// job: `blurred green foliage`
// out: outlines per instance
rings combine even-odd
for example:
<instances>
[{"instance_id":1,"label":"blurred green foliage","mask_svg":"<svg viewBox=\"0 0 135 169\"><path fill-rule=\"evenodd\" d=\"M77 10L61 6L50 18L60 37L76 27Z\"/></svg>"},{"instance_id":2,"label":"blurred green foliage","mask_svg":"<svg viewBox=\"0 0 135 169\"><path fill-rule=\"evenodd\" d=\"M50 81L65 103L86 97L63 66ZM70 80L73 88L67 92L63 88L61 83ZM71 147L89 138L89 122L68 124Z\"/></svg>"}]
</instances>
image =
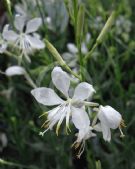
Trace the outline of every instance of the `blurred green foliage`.
<instances>
[{"instance_id":1,"label":"blurred green foliage","mask_svg":"<svg viewBox=\"0 0 135 169\"><path fill-rule=\"evenodd\" d=\"M75 159L74 152L70 147L74 139L74 133L68 136L65 135L65 131L61 131L59 137L56 136L55 132L47 132L43 138L38 135L39 131L41 130L42 120L37 117L45 111L46 107L41 107L35 102L30 93L31 89L23 77L18 77L8 78L3 75L0 75L0 132L6 133L8 141L8 145L0 154L1 158L10 161L32 167L36 169L60 169L79 168L98 169L98 167L105 169L135 169L135 134L134 130L135 126L135 48L135 13L134 15L135 5L133 0L126 1L126 0L117 1L107 0L83 0L86 8L84 37L87 32L90 32L91 36L89 47L91 48L107 19L111 10L117 8L117 16L116 21L105 40L95 51L92 56L87 65L88 82L92 83L97 91L97 92L93 99L103 105L110 105L120 111L127 126L124 130L125 135L126 135L124 139L119 138L119 133L118 131L112 134L112 139L111 143L106 143L102 138L97 137L87 141L86 151L80 160ZM68 13L63 2L61 12L59 16L59 1L55 2L53 9L57 11L46 10L47 1L44 1L44 6L41 10L46 16L52 14L53 19L54 29L47 29L46 25L41 28L42 36L47 37L61 53L67 51L66 46L68 42L75 42L74 35L74 29L72 24L72 20L68 20ZM34 81L37 81L37 86L49 86L51 81L50 77L50 73L53 68L51 64L53 59L46 49L31 56L32 64L23 63L33 78ZM0 69L4 71L8 65L17 63L14 59L2 54L0 56ZM0 164L0 169L10 169L15 167L8 166ZM64 16L64 21L61 20L61 16ZM99 160L101 161L101 166L99 162L95 162Z\"/></svg>"}]
</instances>

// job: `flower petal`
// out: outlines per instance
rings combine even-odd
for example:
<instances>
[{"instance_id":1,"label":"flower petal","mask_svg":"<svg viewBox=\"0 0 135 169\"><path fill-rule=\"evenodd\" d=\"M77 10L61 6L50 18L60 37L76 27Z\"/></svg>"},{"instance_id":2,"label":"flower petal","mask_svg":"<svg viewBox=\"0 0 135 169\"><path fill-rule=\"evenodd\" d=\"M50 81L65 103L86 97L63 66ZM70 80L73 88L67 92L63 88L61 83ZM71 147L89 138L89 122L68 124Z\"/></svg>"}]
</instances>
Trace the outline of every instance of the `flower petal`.
<instances>
[{"instance_id":1,"label":"flower petal","mask_svg":"<svg viewBox=\"0 0 135 169\"><path fill-rule=\"evenodd\" d=\"M67 98L68 96L68 92L70 85L70 79L67 73L63 71L60 67L55 67L52 72L51 77L52 75L52 80L57 89L61 91Z\"/></svg>"},{"instance_id":2,"label":"flower petal","mask_svg":"<svg viewBox=\"0 0 135 169\"><path fill-rule=\"evenodd\" d=\"M71 110L72 112L72 120L76 128L80 130L81 129L88 127L90 125L90 121L88 115L84 109L76 108L72 106Z\"/></svg>"},{"instance_id":3,"label":"flower petal","mask_svg":"<svg viewBox=\"0 0 135 169\"><path fill-rule=\"evenodd\" d=\"M5 72L6 75L9 76L20 75L24 75L26 72L24 68L20 66L12 66L8 68L7 68Z\"/></svg>"},{"instance_id":4,"label":"flower petal","mask_svg":"<svg viewBox=\"0 0 135 169\"><path fill-rule=\"evenodd\" d=\"M83 54L87 54L88 50L88 49L85 43L83 42L81 45L81 50Z\"/></svg>"},{"instance_id":5,"label":"flower petal","mask_svg":"<svg viewBox=\"0 0 135 169\"><path fill-rule=\"evenodd\" d=\"M100 111L99 109L98 117L102 124L103 123L105 122L108 126L109 127L113 129L119 128L117 127L119 126L122 119L121 114L114 109L110 106L100 106Z\"/></svg>"},{"instance_id":6,"label":"flower petal","mask_svg":"<svg viewBox=\"0 0 135 169\"><path fill-rule=\"evenodd\" d=\"M41 40L36 37L30 36L31 35L26 35L26 37L32 47L32 48L37 49L42 49L46 46L45 45Z\"/></svg>"},{"instance_id":7,"label":"flower petal","mask_svg":"<svg viewBox=\"0 0 135 169\"><path fill-rule=\"evenodd\" d=\"M95 131L102 132L101 123L99 123L95 125L94 124L93 128Z\"/></svg>"},{"instance_id":8,"label":"flower petal","mask_svg":"<svg viewBox=\"0 0 135 169\"><path fill-rule=\"evenodd\" d=\"M0 52L1 54L5 52L7 48L8 44L7 46L7 43L3 43L2 46L0 43Z\"/></svg>"},{"instance_id":9,"label":"flower petal","mask_svg":"<svg viewBox=\"0 0 135 169\"><path fill-rule=\"evenodd\" d=\"M57 113L59 112L61 108L59 107L61 106L57 106L57 107L53 109L48 112L48 117L47 118L50 122L56 114Z\"/></svg>"},{"instance_id":10,"label":"flower petal","mask_svg":"<svg viewBox=\"0 0 135 169\"><path fill-rule=\"evenodd\" d=\"M26 33L32 33L38 30L39 27L41 26L42 22L41 18L35 18L31 20L27 23L26 28Z\"/></svg>"},{"instance_id":11,"label":"flower petal","mask_svg":"<svg viewBox=\"0 0 135 169\"><path fill-rule=\"evenodd\" d=\"M111 133L110 129L106 124L102 123L101 122L101 126L104 140L110 142L111 138Z\"/></svg>"},{"instance_id":12,"label":"flower petal","mask_svg":"<svg viewBox=\"0 0 135 169\"><path fill-rule=\"evenodd\" d=\"M2 35L4 39L8 41L15 42L19 36L17 33L11 30L6 30L8 31L3 31Z\"/></svg>"},{"instance_id":13,"label":"flower petal","mask_svg":"<svg viewBox=\"0 0 135 169\"><path fill-rule=\"evenodd\" d=\"M84 141L92 137L95 137L97 135L94 133L92 133L93 128L89 126L85 127L87 128L80 129L78 133L77 142L81 142L83 139Z\"/></svg>"},{"instance_id":14,"label":"flower petal","mask_svg":"<svg viewBox=\"0 0 135 169\"><path fill-rule=\"evenodd\" d=\"M39 103L40 103L47 106L58 105L64 103L64 101L54 92L55 91L49 88L43 87L40 88L37 88L31 91L31 93Z\"/></svg>"},{"instance_id":15,"label":"flower petal","mask_svg":"<svg viewBox=\"0 0 135 169\"><path fill-rule=\"evenodd\" d=\"M89 84L85 82L83 82L79 84L75 89L75 90L74 94L73 99L82 101L86 99L91 96L92 96L92 95L95 91L92 85Z\"/></svg>"},{"instance_id":16,"label":"flower petal","mask_svg":"<svg viewBox=\"0 0 135 169\"><path fill-rule=\"evenodd\" d=\"M24 16L16 15L15 18L14 24L16 29L20 32L22 32L24 27L26 18Z\"/></svg>"},{"instance_id":17,"label":"flower petal","mask_svg":"<svg viewBox=\"0 0 135 169\"><path fill-rule=\"evenodd\" d=\"M78 51L77 47L72 43L68 43L67 46L67 47L69 51L70 52L74 54L76 54Z\"/></svg>"}]
</instances>

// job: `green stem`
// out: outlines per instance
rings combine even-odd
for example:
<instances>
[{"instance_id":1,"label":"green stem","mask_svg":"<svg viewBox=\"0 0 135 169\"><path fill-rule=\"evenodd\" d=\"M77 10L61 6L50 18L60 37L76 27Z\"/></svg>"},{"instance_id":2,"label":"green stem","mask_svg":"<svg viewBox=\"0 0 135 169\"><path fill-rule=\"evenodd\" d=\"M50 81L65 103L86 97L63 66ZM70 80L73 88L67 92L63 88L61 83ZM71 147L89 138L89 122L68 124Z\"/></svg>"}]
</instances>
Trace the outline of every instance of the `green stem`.
<instances>
[{"instance_id":1,"label":"green stem","mask_svg":"<svg viewBox=\"0 0 135 169\"><path fill-rule=\"evenodd\" d=\"M37 88L36 84L35 84L27 72L25 75L25 77L26 79L32 88Z\"/></svg>"},{"instance_id":2,"label":"green stem","mask_svg":"<svg viewBox=\"0 0 135 169\"><path fill-rule=\"evenodd\" d=\"M15 55L8 51L4 51L4 55L5 54L10 57L13 57L17 59L19 57Z\"/></svg>"},{"instance_id":3,"label":"green stem","mask_svg":"<svg viewBox=\"0 0 135 169\"><path fill-rule=\"evenodd\" d=\"M7 161L4 160L0 158L0 164L9 166L14 167L23 168L30 169L34 169L34 167L27 166L20 164Z\"/></svg>"},{"instance_id":4,"label":"green stem","mask_svg":"<svg viewBox=\"0 0 135 169\"><path fill-rule=\"evenodd\" d=\"M78 50L78 54L80 65L80 72L82 80L86 79L84 78L83 69L84 65L82 53L81 48L82 42L81 42L82 40L84 25L85 8L83 4L80 4L79 9L79 11L77 15L77 23L75 24L78 24L74 26L76 26L76 33L75 31L76 38L76 42Z\"/></svg>"},{"instance_id":5,"label":"green stem","mask_svg":"<svg viewBox=\"0 0 135 169\"><path fill-rule=\"evenodd\" d=\"M74 26L75 24L74 28L75 30L74 31L76 32L77 21L78 9L77 11L78 7L77 0L73 0L74 14Z\"/></svg>"},{"instance_id":6,"label":"green stem","mask_svg":"<svg viewBox=\"0 0 135 169\"><path fill-rule=\"evenodd\" d=\"M36 0L37 7L39 10L40 15L42 19L43 24L45 27L44 17L42 13L42 11L38 0Z\"/></svg>"},{"instance_id":7,"label":"green stem","mask_svg":"<svg viewBox=\"0 0 135 169\"><path fill-rule=\"evenodd\" d=\"M84 78L83 70L84 64L81 50L81 44L77 44L78 52L79 50L78 55L80 66L80 73L82 81L86 78Z\"/></svg>"},{"instance_id":8,"label":"green stem","mask_svg":"<svg viewBox=\"0 0 135 169\"><path fill-rule=\"evenodd\" d=\"M90 59L94 51L97 47L98 46L98 42L96 40L96 42L93 46L91 50L87 53L84 60L85 62L86 63L88 59Z\"/></svg>"}]
</instances>

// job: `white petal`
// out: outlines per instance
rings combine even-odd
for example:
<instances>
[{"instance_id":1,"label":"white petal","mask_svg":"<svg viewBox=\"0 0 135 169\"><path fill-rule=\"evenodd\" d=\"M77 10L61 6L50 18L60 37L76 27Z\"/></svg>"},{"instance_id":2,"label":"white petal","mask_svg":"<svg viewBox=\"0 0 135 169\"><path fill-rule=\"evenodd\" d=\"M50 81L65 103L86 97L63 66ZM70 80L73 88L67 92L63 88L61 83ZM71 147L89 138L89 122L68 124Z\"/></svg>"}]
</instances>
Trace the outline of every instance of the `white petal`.
<instances>
[{"instance_id":1,"label":"white petal","mask_svg":"<svg viewBox=\"0 0 135 169\"><path fill-rule=\"evenodd\" d=\"M3 29L3 32L6 31L10 30L9 29L9 24L6 24Z\"/></svg>"},{"instance_id":2,"label":"white petal","mask_svg":"<svg viewBox=\"0 0 135 169\"><path fill-rule=\"evenodd\" d=\"M49 106L62 104L64 101L54 92L55 91L49 88L43 87L40 88L37 88L31 91L31 93L35 98L38 102L44 105Z\"/></svg>"},{"instance_id":3,"label":"white petal","mask_svg":"<svg viewBox=\"0 0 135 169\"><path fill-rule=\"evenodd\" d=\"M41 26L42 22L41 18L35 18L31 20L27 23L26 29L26 33L31 33L37 31L40 26Z\"/></svg>"},{"instance_id":4,"label":"white petal","mask_svg":"<svg viewBox=\"0 0 135 169\"><path fill-rule=\"evenodd\" d=\"M74 94L73 99L82 101L90 97L91 95L92 97L92 95L95 91L92 85L89 84L85 82L83 82L79 84L75 89L75 90Z\"/></svg>"},{"instance_id":5,"label":"white petal","mask_svg":"<svg viewBox=\"0 0 135 169\"><path fill-rule=\"evenodd\" d=\"M42 49L46 46L45 45L41 40L36 37L33 37L29 35L26 35L26 37L30 44L33 49Z\"/></svg>"},{"instance_id":6,"label":"white petal","mask_svg":"<svg viewBox=\"0 0 135 169\"><path fill-rule=\"evenodd\" d=\"M70 52L74 54L76 54L78 51L77 47L72 43L68 43L67 46L67 47L69 51Z\"/></svg>"},{"instance_id":7,"label":"white petal","mask_svg":"<svg viewBox=\"0 0 135 169\"><path fill-rule=\"evenodd\" d=\"M94 133L92 133L92 129L94 129L89 126L85 127L87 128L80 129L78 133L77 142L81 142L82 140L86 140L92 137L95 137L97 135Z\"/></svg>"},{"instance_id":8,"label":"white petal","mask_svg":"<svg viewBox=\"0 0 135 169\"><path fill-rule=\"evenodd\" d=\"M57 114L60 109L60 106L59 106L53 109L48 112L48 117L47 117L49 121L53 119L52 118L56 115L56 112Z\"/></svg>"},{"instance_id":9,"label":"white petal","mask_svg":"<svg viewBox=\"0 0 135 169\"><path fill-rule=\"evenodd\" d=\"M52 75L52 80L57 89L61 91L67 98L68 96L68 92L70 85L70 79L67 73L63 71L60 67L55 67L52 72L51 77Z\"/></svg>"},{"instance_id":10,"label":"white petal","mask_svg":"<svg viewBox=\"0 0 135 169\"><path fill-rule=\"evenodd\" d=\"M122 119L121 114L114 109L110 106L107 106L103 107L105 106L100 106L100 111L99 109L98 117L101 122L105 122L108 126L109 127L113 129L119 128L117 127L119 126Z\"/></svg>"},{"instance_id":11,"label":"white petal","mask_svg":"<svg viewBox=\"0 0 135 169\"><path fill-rule=\"evenodd\" d=\"M101 123L96 124L94 127L93 125L93 129L99 132L102 132Z\"/></svg>"},{"instance_id":12,"label":"white petal","mask_svg":"<svg viewBox=\"0 0 135 169\"><path fill-rule=\"evenodd\" d=\"M88 51L86 44L83 42L81 45L81 50L83 54L86 54Z\"/></svg>"},{"instance_id":13,"label":"white petal","mask_svg":"<svg viewBox=\"0 0 135 169\"><path fill-rule=\"evenodd\" d=\"M89 126L85 128L79 130L77 140L77 142L81 142L84 138L85 141L85 138L89 132L90 129Z\"/></svg>"},{"instance_id":14,"label":"white petal","mask_svg":"<svg viewBox=\"0 0 135 169\"><path fill-rule=\"evenodd\" d=\"M24 27L26 18L24 16L16 15L15 18L14 24L16 29L21 32L22 32Z\"/></svg>"},{"instance_id":15,"label":"white petal","mask_svg":"<svg viewBox=\"0 0 135 169\"><path fill-rule=\"evenodd\" d=\"M72 112L72 120L74 124L77 129L82 129L88 127L90 125L90 121L87 113L85 110L78 108L76 108L72 106L71 110Z\"/></svg>"},{"instance_id":16,"label":"white petal","mask_svg":"<svg viewBox=\"0 0 135 169\"><path fill-rule=\"evenodd\" d=\"M24 75L26 72L24 68L20 66L12 66L8 68L7 68L5 72L6 75L9 76L20 75Z\"/></svg>"},{"instance_id":17,"label":"white petal","mask_svg":"<svg viewBox=\"0 0 135 169\"><path fill-rule=\"evenodd\" d=\"M7 44L6 43L2 43L4 44L0 45L0 52L1 54L5 52L7 48Z\"/></svg>"},{"instance_id":18,"label":"white petal","mask_svg":"<svg viewBox=\"0 0 135 169\"><path fill-rule=\"evenodd\" d=\"M89 33L87 33L86 36L86 43L88 44L91 38L91 34Z\"/></svg>"},{"instance_id":19,"label":"white petal","mask_svg":"<svg viewBox=\"0 0 135 169\"><path fill-rule=\"evenodd\" d=\"M103 136L104 140L110 142L111 138L111 133L110 129L106 124L102 123L101 122L102 133L103 131Z\"/></svg>"},{"instance_id":20,"label":"white petal","mask_svg":"<svg viewBox=\"0 0 135 169\"><path fill-rule=\"evenodd\" d=\"M7 31L3 31L2 35L4 39L8 41L15 42L19 36L18 34L13 31L9 30Z\"/></svg>"}]
</instances>

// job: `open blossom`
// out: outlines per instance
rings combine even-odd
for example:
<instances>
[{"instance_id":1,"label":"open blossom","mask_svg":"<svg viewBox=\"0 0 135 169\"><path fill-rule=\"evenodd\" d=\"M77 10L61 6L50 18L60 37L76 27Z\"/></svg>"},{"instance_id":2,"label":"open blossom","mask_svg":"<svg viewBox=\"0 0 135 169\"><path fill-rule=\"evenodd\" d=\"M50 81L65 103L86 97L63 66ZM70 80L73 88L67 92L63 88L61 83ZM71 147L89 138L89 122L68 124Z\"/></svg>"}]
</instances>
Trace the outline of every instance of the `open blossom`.
<instances>
[{"instance_id":1,"label":"open blossom","mask_svg":"<svg viewBox=\"0 0 135 169\"><path fill-rule=\"evenodd\" d=\"M75 89L74 94L72 98L70 98L68 93L69 91L70 83L70 79L67 73L63 71L60 67L55 67L52 72L52 75L51 73L53 83L58 90L65 96L66 100L61 99L55 92L54 90L45 87L37 88L31 91L32 94L38 102L44 105L49 106L58 106L47 112L48 116L47 115L47 120L44 124L43 126L45 127L46 125L47 129L43 132L40 134L44 135L44 133L50 129L52 129L55 124L57 124L56 130L57 136L60 127L64 119L66 119L66 128L68 132L69 126L70 117L72 117L72 121L76 127L77 124L76 121L81 118L87 118L87 116L88 116L86 112L83 108L84 104L84 101L90 97L95 91L92 85L89 84L85 82L80 83ZM84 124L79 124L82 125Z\"/></svg>"},{"instance_id":2,"label":"open blossom","mask_svg":"<svg viewBox=\"0 0 135 169\"><path fill-rule=\"evenodd\" d=\"M45 47L44 43L40 40L39 35L38 37L35 33L41 25L41 18L35 18L27 22L24 16L18 16L18 14L15 18L14 25L17 31L16 32L12 30L9 29L9 25L7 30L3 31L3 38L17 47L22 51L21 58L23 54L24 55L26 59L30 62L30 58L29 58L28 54L33 52L36 49L43 49Z\"/></svg>"},{"instance_id":3,"label":"open blossom","mask_svg":"<svg viewBox=\"0 0 135 169\"><path fill-rule=\"evenodd\" d=\"M111 139L111 130L109 129L116 129L120 127L122 124L124 127L124 121L123 123L122 117L120 113L110 106L101 106L100 105L98 114L97 116L100 121L101 122L96 125L95 124L95 128L94 126L95 130L100 131L103 133L103 137L105 141L110 141ZM124 134L122 133L121 133L122 135ZM122 132L121 129L120 131Z\"/></svg>"},{"instance_id":4,"label":"open blossom","mask_svg":"<svg viewBox=\"0 0 135 169\"><path fill-rule=\"evenodd\" d=\"M90 125L90 120L87 113L86 113L84 109L81 109L81 110L77 108L75 108L77 109L73 111L72 116L72 120L76 128L79 130L77 134L76 133L77 138L75 142L74 142L72 146L75 146L75 150L76 149L80 148L79 149L77 156L79 159L82 154L84 150L85 146L85 141L90 138L96 136L96 134L92 133L93 128ZM79 117L78 115L78 111L80 111Z\"/></svg>"}]
</instances>

